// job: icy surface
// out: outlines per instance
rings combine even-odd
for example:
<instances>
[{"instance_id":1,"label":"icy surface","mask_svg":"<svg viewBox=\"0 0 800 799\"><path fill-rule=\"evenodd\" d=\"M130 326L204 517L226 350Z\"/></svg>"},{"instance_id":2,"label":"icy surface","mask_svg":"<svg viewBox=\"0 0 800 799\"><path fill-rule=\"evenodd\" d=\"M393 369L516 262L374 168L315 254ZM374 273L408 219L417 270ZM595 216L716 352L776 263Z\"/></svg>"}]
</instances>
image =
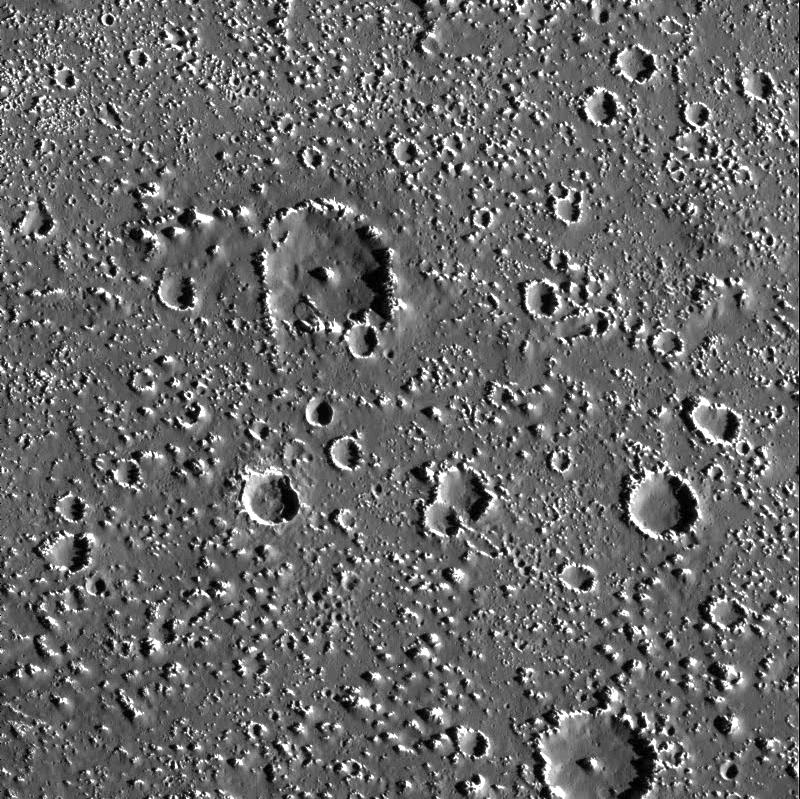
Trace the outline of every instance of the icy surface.
<instances>
[{"instance_id":1,"label":"icy surface","mask_svg":"<svg viewBox=\"0 0 800 799\"><path fill-rule=\"evenodd\" d=\"M3 388L0 469L0 799L629 799L798 797L798 690L798 11L796 3L717 0L182 0L6 0L0 3L0 364Z\"/></svg>"}]
</instances>

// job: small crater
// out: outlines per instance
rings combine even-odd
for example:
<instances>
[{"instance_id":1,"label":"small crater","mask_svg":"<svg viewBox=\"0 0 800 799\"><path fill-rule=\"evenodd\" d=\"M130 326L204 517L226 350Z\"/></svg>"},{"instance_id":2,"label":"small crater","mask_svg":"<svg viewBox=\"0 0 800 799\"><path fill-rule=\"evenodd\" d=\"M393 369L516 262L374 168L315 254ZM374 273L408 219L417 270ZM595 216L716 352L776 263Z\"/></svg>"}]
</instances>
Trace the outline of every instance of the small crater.
<instances>
[{"instance_id":1,"label":"small crater","mask_svg":"<svg viewBox=\"0 0 800 799\"><path fill-rule=\"evenodd\" d=\"M69 493L60 499L56 505L56 509L60 516L67 521L73 523L77 523L81 521L85 518L87 511L87 506L83 499L73 493Z\"/></svg>"},{"instance_id":2,"label":"small crater","mask_svg":"<svg viewBox=\"0 0 800 799\"><path fill-rule=\"evenodd\" d=\"M150 64L152 59L147 52L139 48L134 48L126 51L125 53L125 57L128 64L135 69L141 69L145 68Z\"/></svg>"},{"instance_id":3,"label":"small crater","mask_svg":"<svg viewBox=\"0 0 800 799\"><path fill-rule=\"evenodd\" d=\"M571 563L561 567L559 577L561 581L567 588L580 593L584 593L593 591L596 585L596 574L595 570L588 566Z\"/></svg>"},{"instance_id":4,"label":"small crater","mask_svg":"<svg viewBox=\"0 0 800 799\"><path fill-rule=\"evenodd\" d=\"M314 146L307 146L302 148L298 155L298 160L302 165L308 169L316 169L320 167L324 164L325 158L322 152Z\"/></svg>"},{"instance_id":5,"label":"small crater","mask_svg":"<svg viewBox=\"0 0 800 799\"><path fill-rule=\"evenodd\" d=\"M419 159L419 153L414 143L404 139L395 143L392 148L392 154L396 162L402 166L407 166L412 164Z\"/></svg>"},{"instance_id":6,"label":"small crater","mask_svg":"<svg viewBox=\"0 0 800 799\"><path fill-rule=\"evenodd\" d=\"M741 428L741 417L729 408L721 404L711 402L703 397L690 399L684 406L682 414L689 429L698 433L708 442L720 445L730 445L737 441Z\"/></svg>"},{"instance_id":7,"label":"small crater","mask_svg":"<svg viewBox=\"0 0 800 799\"><path fill-rule=\"evenodd\" d=\"M326 427L333 421L334 415L334 411L332 406L328 399L324 397L318 397L311 400L306 407L305 415L308 423L314 427Z\"/></svg>"},{"instance_id":8,"label":"small crater","mask_svg":"<svg viewBox=\"0 0 800 799\"><path fill-rule=\"evenodd\" d=\"M114 472L114 479L119 485L130 489L140 488L142 479L141 468L139 464L134 460L130 459L119 463Z\"/></svg>"},{"instance_id":9,"label":"small crater","mask_svg":"<svg viewBox=\"0 0 800 799\"><path fill-rule=\"evenodd\" d=\"M357 440L351 436L345 436L333 440L328 447L327 452L330 463L336 468L343 471L353 471L359 468L363 463L363 452L361 447Z\"/></svg>"},{"instance_id":10,"label":"small crater","mask_svg":"<svg viewBox=\"0 0 800 799\"><path fill-rule=\"evenodd\" d=\"M596 126L605 127L612 125L617 119L619 103L616 95L611 91L599 88L590 91L583 101L581 112L582 117Z\"/></svg>"},{"instance_id":11,"label":"small crater","mask_svg":"<svg viewBox=\"0 0 800 799\"><path fill-rule=\"evenodd\" d=\"M711 118L711 112L707 105L701 102L692 102L683 107L683 120L692 127L698 129L705 127Z\"/></svg>"},{"instance_id":12,"label":"small crater","mask_svg":"<svg viewBox=\"0 0 800 799\"><path fill-rule=\"evenodd\" d=\"M739 720L734 716L728 713L718 715L714 718L713 723L714 728L723 735L728 736L739 730Z\"/></svg>"},{"instance_id":13,"label":"small crater","mask_svg":"<svg viewBox=\"0 0 800 799\"><path fill-rule=\"evenodd\" d=\"M735 781L739 774L739 769L737 765L734 761L726 760L720 768L720 773L723 778L724 779L731 782Z\"/></svg>"},{"instance_id":14,"label":"small crater","mask_svg":"<svg viewBox=\"0 0 800 799\"><path fill-rule=\"evenodd\" d=\"M253 521L263 526L275 526L288 522L296 517L300 508L299 496L294 489L288 476L277 470L268 470L264 472L252 472L248 475L243 488L241 501L246 512Z\"/></svg>"},{"instance_id":15,"label":"small crater","mask_svg":"<svg viewBox=\"0 0 800 799\"><path fill-rule=\"evenodd\" d=\"M490 227L496 218L496 213L490 209L483 208L475 211L472 216L472 224L479 229L486 229Z\"/></svg>"},{"instance_id":16,"label":"small crater","mask_svg":"<svg viewBox=\"0 0 800 799\"><path fill-rule=\"evenodd\" d=\"M448 729L446 734L451 740L459 753L469 758L476 759L484 757L488 755L491 747L489 738L482 732L465 726L461 725Z\"/></svg>"},{"instance_id":17,"label":"small crater","mask_svg":"<svg viewBox=\"0 0 800 799\"><path fill-rule=\"evenodd\" d=\"M143 369L137 369L132 372L127 385L135 392L140 394L149 392L153 392L157 389L156 378L151 368L147 367Z\"/></svg>"},{"instance_id":18,"label":"small crater","mask_svg":"<svg viewBox=\"0 0 800 799\"><path fill-rule=\"evenodd\" d=\"M685 348L683 340L678 334L671 330L663 330L650 338L650 347L653 352L663 358L673 358L678 357L683 353Z\"/></svg>"},{"instance_id":19,"label":"small crater","mask_svg":"<svg viewBox=\"0 0 800 799\"><path fill-rule=\"evenodd\" d=\"M354 514L349 508L339 508L332 512L329 518L331 522L340 530L345 533L353 533L357 528L357 522Z\"/></svg>"},{"instance_id":20,"label":"small crater","mask_svg":"<svg viewBox=\"0 0 800 799\"><path fill-rule=\"evenodd\" d=\"M48 562L50 566L63 572L76 573L86 568L90 564L93 537L85 533L78 533L74 535L60 533L38 546L34 552Z\"/></svg>"},{"instance_id":21,"label":"small crater","mask_svg":"<svg viewBox=\"0 0 800 799\"><path fill-rule=\"evenodd\" d=\"M734 631L740 629L746 619L746 610L738 601L721 597L709 597L700 607L701 614L704 619L719 629Z\"/></svg>"},{"instance_id":22,"label":"small crater","mask_svg":"<svg viewBox=\"0 0 800 799\"><path fill-rule=\"evenodd\" d=\"M195 310L199 304L199 298L194 279L188 275L179 276L175 274L165 272L159 284L158 297L164 306L174 311L187 312Z\"/></svg>"},{"instance_id":23,"label":"small crater","mask_svg":"<svg viewBox=\"0 0 800 799\"><path fill-rule=\"evenodd\" d=\"M631 523L647 536L653 538L665 537L690 531L699 517L697 498L691 488L675 474L666 471L658 472L646 471L643 477L624 491L628 517Z\"/></svg>"},{"instance_id":24,"label":"small crater","mask_svg":"<svg viewBox=\"0 0 800 799\"><path fill-rule=\"evenodd\" d=\"M744 73L741 82L742 90L745 96L749 97L761 102L766 102L775 94L775 86L774 81L769 73L762 71L752 70Z\"/></svg>"},{"instance_id":25,"label":"small crater","mask_svg":"<svg viewBox=\"0 0 800 799\"><path fill-rule=\"evenodd\" d=\"M109 596L110 594L106 581L101 577L97 576L91 581L88 587L88 591L95 596Z\"/></svg>"},{"instance_id":26,"label":"small crater","mask_svg":"<svg viewBox=\"0 0 800 799\"><path fill-rule=\"evenodd\" d=\"M460 795L466 797L482 797L486 795L489 784L486 778L480 774L473 774L465 779L457 781L454 787L456 792Z\"/></svg>"},{"instance_id":27,"label":"small crater","mask_svg":"<svg viewBox=\"0 0 800 799\"><path fill-rule=\"evenodd\" d=\"M373 326L369 324L356 324L348 330L345 337L348 348L353 357L359 359L365 359L371 357L375 352L378 346L378 339L377 332Z\"/></svg>"},{"instance_id":28,"label":"small crater","mask_svg":"<svg viewBox=\"0 0 800 799\"><path fill-rule=\"evenodd\" d=\"M630 82L645 83L651 79L657 70L655 58L653 54L638 44L620 51L615 57L615 66L621 75Z\"/></svg>"},{"instance_id":29,"label":"small crater","mask_svg":"<svg viewBox=\"0 0 800 799\"><path fill-rule=\"evenodd\" d=\"M63 66L55 71L53 80L54 84L65 89L74 89L77 85L77 80L72 70Z\"/></svg>"},{"instance_id":30,"label":"small crater","mask_svg":"<svg viewBox=\"0 0 800 799\"><path fill-rule=\"evenodd\" d=\"M560 474L564 474L568 472L572 463L570 452L566 449L557 449L551 453L548 460L551 469Z\"/></svg>"},{"instance_id":31,"label":"small crater","mask_svg":"<svg viewBox=\"0 0 800 799\"><path fill-rule=\"evenodd\" d=\"M534 317L544 317L548 318L554 316L561 307L561 301L558 288L555 284L547 280L526 282L522 287L523 304L527 313Z\"/></svg>"}]
</instances>

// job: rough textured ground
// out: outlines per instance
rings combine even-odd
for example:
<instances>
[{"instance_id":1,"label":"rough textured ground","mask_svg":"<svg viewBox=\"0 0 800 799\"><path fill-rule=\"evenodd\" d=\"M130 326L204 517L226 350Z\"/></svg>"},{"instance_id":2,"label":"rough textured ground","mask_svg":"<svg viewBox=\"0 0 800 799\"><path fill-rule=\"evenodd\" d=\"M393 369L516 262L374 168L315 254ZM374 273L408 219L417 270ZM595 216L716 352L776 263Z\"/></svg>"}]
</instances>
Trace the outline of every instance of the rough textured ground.
<instances>
[{"instance_id":1,"label":"rough textured ground","mask_svg":"<svg viewBox=\"0 0 800 799\"><path fill-rule=\"evenodd\" d=\"M0 428L0 798L5 799L353 799L726 797L768 799L798 796L798 391L798 9L785 2L552 0L188 0L184 2L0 1Z\"/></svg>"}]
</instances>

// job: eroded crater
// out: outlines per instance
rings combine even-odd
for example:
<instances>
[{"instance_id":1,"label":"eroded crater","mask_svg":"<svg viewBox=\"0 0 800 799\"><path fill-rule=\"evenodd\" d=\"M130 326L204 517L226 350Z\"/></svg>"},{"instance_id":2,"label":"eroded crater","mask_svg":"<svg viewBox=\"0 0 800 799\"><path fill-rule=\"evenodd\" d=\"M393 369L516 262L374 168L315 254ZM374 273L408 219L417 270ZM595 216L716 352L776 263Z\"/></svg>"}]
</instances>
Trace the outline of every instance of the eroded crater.
<instances>
[{"instance_id":1,"label":"eroded crater","mask_svg":"<svg viewBox=\"0 0 800 799\"><path fill-rule=\"evenodd\" d=\"M297 516L300 509L300 500L288 476L277 470L271 469L264 472L251 472L246 478L241 497L242 506L250 518L258 524L265 526L277 526L292 520Z\"/></svg>"},{"instance_id":2,"label":"eroded crater","mask_svg":"<svg viewBox=\"0 0 800 799\"><path fill-rule=\"evenodd\" d=\"M669 537L676 534L688 533L699 519L698 499L691 487L678 476L668 471L647 471L637 480L629 482L623 492L623 497L629 521L643 534L652 538Z\"/></svg>"}]
</instances>

